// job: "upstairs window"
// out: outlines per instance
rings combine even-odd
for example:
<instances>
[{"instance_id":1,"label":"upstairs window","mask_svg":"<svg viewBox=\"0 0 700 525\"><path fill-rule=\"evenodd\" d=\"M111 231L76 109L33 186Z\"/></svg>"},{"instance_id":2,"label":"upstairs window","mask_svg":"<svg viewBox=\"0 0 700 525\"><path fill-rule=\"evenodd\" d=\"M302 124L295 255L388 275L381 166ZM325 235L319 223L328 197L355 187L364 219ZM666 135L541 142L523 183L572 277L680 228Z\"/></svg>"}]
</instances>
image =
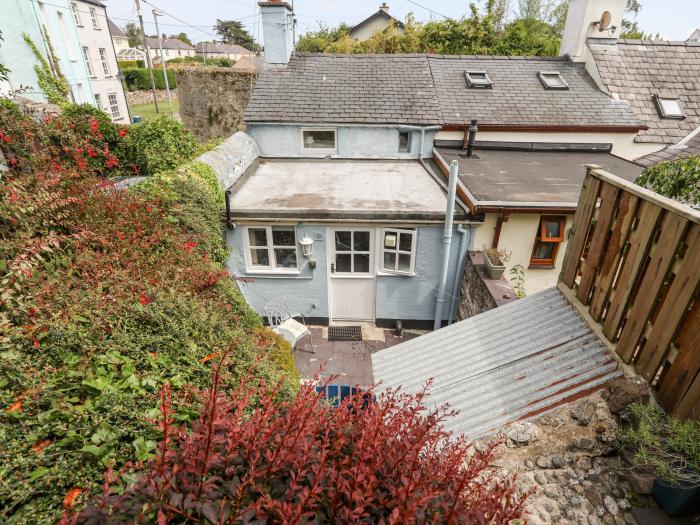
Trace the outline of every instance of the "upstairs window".
<instances>
[{"instance_id":1,"label":"upstairs window","mask_svg":"<svg viewBox=\"0 0 700 525\"><path fill-rule=\"evenodd\" d=\"M295 228L291 226L256 226L247 228L248 256L248 266L251 271L294 271L298 270Z\"/></svg>"},{"instance_id":2,"label":"upstairs window","mask_svg":"<svg viewBox=\"0 0 700 525\"><path fill-rule=\"evenodd\" d=\"M102 48L99 48L99 52L102 65L104 74L105 76L109 76L111 75L111 71L110 70L107 56L106 49Z\"/></svg>"},{"instance_id":3,"label":"upstairs window","mask_svg":"<svg viewBox=\"0 0 700 525\"><path fill-rule=\"evenodd\" d=\"M667 119L684 119L685 116L678 97L655 95L655 100L660 116Z\"/></svg>"},{"instance_id":4,"label":"upstairs window","mask_svg":"<svg viewBox=\"0 0 700 525\"><path fill-rule=\"evenodd\" d=\"M540 71L538 75L544 87L549 90L568 90L569 86L559 72L555 71L550 71L546 72Z\"/></svg>"},{"instance_id":5,"label":"upstairs window","mask_svg":"<svg viewBox=\"0 0 700 525\"><path fill-rule=\"evenodd\" d=\"M403 153L409 153L411 144L411 133L407 131L399 131L399 141L398 152Z\"/></svg>"},{"instance_id":6,"label":"upstairs window","mask_svg":"<svg viewBox=\"0 0 700 525\"><path fill-rule=\"evenodd\" d=\"M416 243L416 231L407 229L384 229L382 236L382 270L386 272L399 274L410 275L414 274Z\"/></svg>"},{"instance_id":7,"label":"upstairs window","mask_svg":"<svg viewBox=\"0 0 700 525\"><path fill-rule=\"evenodd\" d=\"M468 88L492 88L492 82L490 78L486 72L480 71L466 71L465 74L466 79Z\"/></svg>"},{"instance_id":8,"label":"upstairs window","mask_svg":"<svg viewBox=\"0 0 700 525\"><path fill-rule=\"evenodd\" d=\"M89 76L92 77L94 76L93 70L89 54L89 50L86 46L82 47L83 55L87 70Z\"/></svg>"},{"instance_id":9,"label":"upstairs window","mask_svg":"<svg viewBox=\"0 0 700 525\"><path fill-rule=\"evenodd\" d=\"M540 220L537 231L530 262L530 267L542 267L549 268L554 267L559 247L564 240L564 233L566 221L566 217L553 217L543 216Z\"/></svg>"},{"instance_id":10,"label":"upstairs window","mask_svg":"<svg viewBox=\"0 0 700 525\"><path fill-rule=\"evenodd\" d=\"M89 10L91 18L93 29L99 30L100 28L99 22L95 8L91 7Z\"/></svg>"},{"instance_id":11,"label":"upstairs window","mask_svg":"<svg viewBox=\"0 0 700 525\"><path fill-rule=\"evenodd\" d=\"M71 4L71 9L74 19L75 22L78 27L82 27L82 25L77 5L74 1Z\"/></svg>"},{"instance_id":12,"label":"upstairs window","mask_svg":"<svg viewBox=\"0 0 700 525\"><path fill-rule=\"evenodd\" d=\"M332 152L336 150L337 135L335 129L304 129L302 132L302 149L304 150L320 152Z\"/></svg>"}]
</instances>

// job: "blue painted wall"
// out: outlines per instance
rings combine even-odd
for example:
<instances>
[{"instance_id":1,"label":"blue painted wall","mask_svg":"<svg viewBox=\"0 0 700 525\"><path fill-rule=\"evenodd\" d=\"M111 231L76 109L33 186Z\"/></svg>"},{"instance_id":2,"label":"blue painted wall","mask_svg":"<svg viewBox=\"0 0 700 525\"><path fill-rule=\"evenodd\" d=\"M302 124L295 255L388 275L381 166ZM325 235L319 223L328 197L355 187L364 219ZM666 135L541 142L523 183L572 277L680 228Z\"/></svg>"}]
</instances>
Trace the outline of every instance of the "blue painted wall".
<instances>
[{"instance_id":1,"label":"blue painted wall","mask_svg":"<svg viewBox=\"0 0 700 525\"><path fill-rule=\"evenodd\" d=\"M1 0L0 5L0 29L4 40L0 45L0 61L11 70L9 74L9 88L17 89L21 86L29 86L30 90L22 95L39 102L47 101L45 96L38 87L37 78L34 68L37 61L33 53L23 38L23 33L28 34L42 54L47 57L47 49L40 27L45 25L62 70L70 86L76 103L94 103L94 98L85 65L75 23L68 0L53 0L42 4L34 0Z\"/></svg>"},{"instance_id":2,"label":"blue painted wall","mask_svg":"<svg viewBox=\"0 0 700 525\"><path fill-rule=\"evenodd\" d=\"M326 226L299 224L297 228L297 240L306 235L314 239L313 257L318 262L315 270L309 269L308 262L298 249L297 259L302 265L299 276L276 276L247 274L244 251L243 226L227 233L227 239L231 252L228 266L230 272L236 276L250 278L252 282L241 282L239 286L245 297L254 310L263 315L263 306L272 299L279 296L285 296L291 309L308 317L328 318L327 270L329 266L326 253ZM436 293L441 265L442 243L442 226L419 226L416 253L415 276L377 275L376 296L376 315L377 319L432 320L434 316ZM461 237L455 228L453 236L447 287L447 293L451 294L458 261L459 246ZM444 311L444 319L448 318L449 296Z\"/></svg>"},{"instance_id":3,"label":"blue painted wall","mask_svg":"<svg viewBox=\"0 0 700 525\"><path fill-rule=\"evenodd\" d=\"M376 127L330 126L303 126L303 129L324 128L337 128L337 152L331 157L340 158L415 159L419 157L420 150L421 134L420 130L411 130L411 147L408 153L398 153L400 126ZM302 151L301 126L289 125L262 125L253 123L249 125L247 132L257 141L262 157L326 157L327 153L315 154L307 150ZM423 156L427 158L432 157L433 142L436 131L425 131L425 138L423 146Z\"/></svg>"}]
</instances>

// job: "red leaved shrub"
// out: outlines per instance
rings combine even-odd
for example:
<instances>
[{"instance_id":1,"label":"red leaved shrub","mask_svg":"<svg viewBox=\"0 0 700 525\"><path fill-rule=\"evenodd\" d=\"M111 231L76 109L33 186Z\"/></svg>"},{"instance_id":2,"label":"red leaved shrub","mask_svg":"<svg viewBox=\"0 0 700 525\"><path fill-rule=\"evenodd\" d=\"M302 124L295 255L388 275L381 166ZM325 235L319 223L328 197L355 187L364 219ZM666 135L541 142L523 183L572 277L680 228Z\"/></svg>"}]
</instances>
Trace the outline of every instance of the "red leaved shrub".
<instances>
[{"instance_id":1,"label":"red leaved shrub","mask_svg":"<svg viewBox=\"0 0 700 525\"><path fill-rule=\"evenodd\" d=\"M191 430L175 427L167 388L162 393L160 429L163 435L158 452L137 481L122 494L113 487L118 476L109 471L103 497L82 513L76 521L91 523L159 523L174 522L211 523L309 523L507 523L522 516L525 496L517 492L513 478L504 476L490 464L498 442L479 452L462 439L451 439L441 426L451 413L445 408L430 411L424 404L425 391L415 396L393 391L382 393L374 403L367 392L347 399L337 409L322 400L311 385L303 386L298 396L280 403L274 389L249 387L245 379L228 396L220 393L216 375L213 388L203 394L201 415Z\"/></svg>"}]
</instances>

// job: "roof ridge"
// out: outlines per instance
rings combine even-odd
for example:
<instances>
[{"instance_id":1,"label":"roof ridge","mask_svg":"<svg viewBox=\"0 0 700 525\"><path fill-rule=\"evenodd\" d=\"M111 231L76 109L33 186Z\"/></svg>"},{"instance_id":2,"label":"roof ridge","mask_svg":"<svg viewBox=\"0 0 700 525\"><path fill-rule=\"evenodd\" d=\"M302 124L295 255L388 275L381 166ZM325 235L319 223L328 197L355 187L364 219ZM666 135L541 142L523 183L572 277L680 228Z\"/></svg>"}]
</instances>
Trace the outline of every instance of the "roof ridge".
<instances>
[{"instance_id":1,"label":"roof ridge","mask_svg":"<svg viewBox=\"0 0 700 525\"><path fill-rule=\"evenodd\" d=\"M700 47L700 42L682 41L655 39L617 39L617 45L634 45L657 46L693 47Z\"/></svg>"}]
</instances>

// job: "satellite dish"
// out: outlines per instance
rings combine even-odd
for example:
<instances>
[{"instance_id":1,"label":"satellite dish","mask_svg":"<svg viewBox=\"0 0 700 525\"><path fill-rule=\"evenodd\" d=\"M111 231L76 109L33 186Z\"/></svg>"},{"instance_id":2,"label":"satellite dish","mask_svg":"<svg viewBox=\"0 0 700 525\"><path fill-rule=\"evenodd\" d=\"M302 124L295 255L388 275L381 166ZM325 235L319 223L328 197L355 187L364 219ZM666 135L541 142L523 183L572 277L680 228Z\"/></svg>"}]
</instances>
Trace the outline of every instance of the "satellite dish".
<instances>
[{"instance_id":1,"label":"satellite dish","mask_svg":"<svg viewBox=\"0 0 700 525\"><path fill-rule=\"evenodd\" d=\"M607 10L602 13L602 14L600 19L598 23L598 28L600 32L602 32L608 29L610 25L611 21L611 13Z\"/></svg>"}]
</instances>

